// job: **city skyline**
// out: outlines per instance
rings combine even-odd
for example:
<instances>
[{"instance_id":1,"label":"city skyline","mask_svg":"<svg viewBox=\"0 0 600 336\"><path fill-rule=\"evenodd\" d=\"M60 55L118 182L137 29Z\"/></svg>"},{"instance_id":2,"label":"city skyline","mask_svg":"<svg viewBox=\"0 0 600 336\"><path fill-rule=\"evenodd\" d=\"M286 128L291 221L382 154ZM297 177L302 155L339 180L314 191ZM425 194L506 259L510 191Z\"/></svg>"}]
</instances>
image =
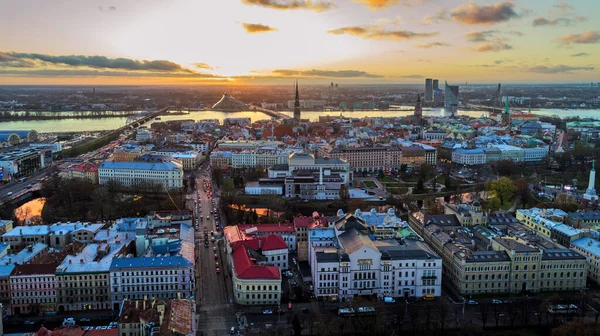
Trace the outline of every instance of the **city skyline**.
<instances>
[{"instance_id":1,"label":"city skyline","mask_svg":"<svg viewBox=\"0 0 600 336\"><path fill-rule=\"evenodd\" d=\"M599 12L600 4L582 0L562 1L540 1L370 0L285 1L281 0L231 0L200 2L188 0L139 2L133 0L77 2L49 1L41 3L26 1L0 3L0 30L13 33L0 35L0 84L122 85L128 84L287 84L298 78L305 84L329 83L402 84L422 83L427 76L455 83L489 83L501 81L510 83L597 82L600 74L595 56L600 50L600 31L588 13Z\"/></svg>"}]
</instances>

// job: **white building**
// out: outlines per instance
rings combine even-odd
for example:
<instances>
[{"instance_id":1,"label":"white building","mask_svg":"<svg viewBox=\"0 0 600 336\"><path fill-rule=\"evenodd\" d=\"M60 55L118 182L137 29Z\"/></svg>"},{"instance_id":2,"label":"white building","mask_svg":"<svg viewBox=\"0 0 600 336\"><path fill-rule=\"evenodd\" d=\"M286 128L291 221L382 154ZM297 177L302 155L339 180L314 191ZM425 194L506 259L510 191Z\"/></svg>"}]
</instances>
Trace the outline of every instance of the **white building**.
<instances>
[{"instance_id":1,"label":"white building","mask_svg":"<svg viewBox=\"0 0 600 336\"><path fill-rule=\"evenodd\" d=\"M138 300L147 298L166 299L189 298L194 294L195 282L193 264L181 256L168 256L166 257L149 257L117 258L113 259L110 269L110 280L111 298L113 304L119 304L123 299L134 300Z\"/></svg>"},{"instance_id":2,"label":"white building","mask_svg":"<svg viewBox=\"0 0 600 336\"><path fill-rule=\"evenodd\" d=\"M139 142L147 142L152 140L153 136L153 134L151 130L147 128L143 127L141 127L137 129L136 136L136 141Z\"/></svg>"},{"instance_id":3,"label":"white building","mask_svg":"<svg viewBox=\"0 0 600 336\"><path fill-rule=\"evenodd\" d=\"M62 151L62 142L56 141L57 142L47 143L29 143L29 146L37 148L38 147L51 147L53 153L57 153Z\"/></svg>"},{"instance_id":4,"label":"white building","mask_svg":"<svg viewBox=\"0 0 600 336\"><path fill-rule=\"evenodd\" d=\"M501 151L500 160L511 160L515 162L522 162L524 159L524 151L522 148L514 146L502 144L501 144L493 146L497 148Z\"/></svg>"},{"instance_id":5,"label":"white building","mask_svg":"<svg viewBox=\"0 0 600 336\"><path fill-rule=\"evenodd\" d=\"M421 242L413 238L403 239L400 243L395 240L380 240L372 241L368 234L372 232L369 226L352 216L347 216L332 227L325 229L309 229L309 262L311 266L315 296L325 299L347 301L359 296L375 295L379 298L388 297L419 297L429 294L441 296L442 260ZM331 236L331 231L335 232L337 236Z\"/></svg>"},{"instance_id":6,"label":"white building","mask_svg":"<svg viewBox=\"0 0 600 336\"><path fill-rule=\"evenodd\" d=\"M547 155L549 151L549 147L547 146L542 146L540 147L523 148L523 161L527 163L528 162L539 162L543 160Z\"/></svg>"},{"instance_id":7,"label":"white building","mask_svg":"<svg viewBox=\"0 0 600 336\"><path fill-rule=\"evenodd\" d=\"M468 149L464 148L457 148L452 151L452 163L460 165L482 165L486 164L486 155L483 149L479 148Z\"/></svg>"},{"instance_id":8,"label":"white building","mask_svg":"<svg viewBox=\"0 0 600 336\"><path fill-rule=\"evenodd\" d=\"M160 184L170 189L183 187L183 169L181 164L174 161L153 163L154 162L115 162L105 161L98 167L99 184L106 184L111 180L125 186L134 186L141 183L151 183Z\"/></svg>"}]
</instances>

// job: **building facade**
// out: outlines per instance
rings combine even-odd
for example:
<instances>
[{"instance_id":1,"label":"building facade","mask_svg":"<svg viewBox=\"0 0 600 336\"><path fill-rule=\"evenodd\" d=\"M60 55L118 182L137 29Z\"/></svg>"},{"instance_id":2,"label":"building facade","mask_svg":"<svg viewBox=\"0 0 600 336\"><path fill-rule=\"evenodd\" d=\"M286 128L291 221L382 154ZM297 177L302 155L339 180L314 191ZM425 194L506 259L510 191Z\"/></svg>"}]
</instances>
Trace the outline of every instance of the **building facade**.
<instances>
[{"instance_id":1,"label":"building facade","mask_svg":"<svg viewBox=\"0 0 600 336\"><path fill-rule=\"evenodd\" d=\"M181 164L174 161L154 163L150 162L112 162L106 161L101 163L98 170L99 184L106 184L113 181L125 186L129 187L145 183L159 184L169 189L180 189L183 185L183 169Z\"/></svg>"}]
</instances>

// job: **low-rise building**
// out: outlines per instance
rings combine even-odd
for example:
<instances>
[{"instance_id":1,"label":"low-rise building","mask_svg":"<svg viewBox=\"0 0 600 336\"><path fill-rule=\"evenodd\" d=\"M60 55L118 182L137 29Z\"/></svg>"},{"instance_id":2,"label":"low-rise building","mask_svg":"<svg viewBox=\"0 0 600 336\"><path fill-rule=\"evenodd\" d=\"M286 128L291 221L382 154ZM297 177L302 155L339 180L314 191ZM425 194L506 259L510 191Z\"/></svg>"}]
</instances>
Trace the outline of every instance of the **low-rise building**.
<instances>
[{"instance_id":1,"label":"low-rise building","mask_svg":"<svg viewBox=\"0 0 600 336\"><path fill-rule=\"evenodd\" d=\"M139 185L144 183L151 184L158 184L169 189L180 189L183 185L183 169L181 164L175 161L163 162L117 162L105 161L100 164L98 174L100 184L106 184L113 181L127 187Z\"/></svg>"},{"instance_id":2,"label":"low-rise building","mask_svg":"<svg viewBox=\"0 0 600 336\"><path fill-rule=\"evenodd\" d=\"M118 335L133 336L158 335L196 335L196 330L195 305L193 300L187 299L157 300L148 298L140 300L123 300L119 309L118 324Z\"/></svg>"}]
</instances>

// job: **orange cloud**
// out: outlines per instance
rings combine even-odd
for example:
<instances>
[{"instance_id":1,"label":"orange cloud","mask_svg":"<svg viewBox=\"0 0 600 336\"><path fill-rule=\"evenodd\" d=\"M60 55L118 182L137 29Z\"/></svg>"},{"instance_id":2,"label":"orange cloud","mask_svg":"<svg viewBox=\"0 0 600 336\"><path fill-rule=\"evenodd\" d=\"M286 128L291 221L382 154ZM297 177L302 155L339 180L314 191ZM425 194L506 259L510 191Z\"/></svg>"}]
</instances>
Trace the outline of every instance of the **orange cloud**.
<instances>
[{"instance_id":1,"label":"orange cloud","mask_svg":"<svg viewBox=\"0 0 600 336\"><path fill-rule=\"evenodd\" d=\"M279 29L262 24L246 23L241 23L246 32L251 34L256 33L261 33L277 31Z\"/></svg>"},{"instance_id":2,"label":"orange cloud","mask_svg":"<svg viewBox=\"0 0 600 336\"><path fill-rule=\"evenodd\" d=\"M387 30L372 26L349 26L327 31L328 33L336 35L351 35L361 37L365 39L400 40L406 40L418 38L432 37L438 34L438 32L420 33L403 30Z\"/></svg>"},{"instance_id":3,"label":"orange cloud","mask_svg":"<svg viewBox=\"0 0 600 336\"><path fill-rule=\"evenodd\" d=\"M600 31L587 31L580 34L569 34L563 37L558 38L556 41L564 45L575 44L587 44L596 43L600 42Z\"/></svg>"},{"instance_id":4,"label":"orange cloud","mask_svg":"<svg viewBox=\"0 0 600 336\"><path fill-rule=\"evenodd\" d=\"M478 52L495 52L512 49L512 46L508 44L501 42L489 42L487 43L483 43L477 46L476 46L474 50Z\"/></svg>"},{"instance_id":5,"label":"orange cloud","mask_svg":"<svg viewBox=\"0 0 600 336\"><path fill-rule=\"evenodd\" d=\"M441 42L428 42L430 43L420 44L416 44L415 47L420 48L424 48L426 49L441 46L441 47L450 46L449 44Z\"/></svg>"},{"instance_id":6,"label":"orange cloud","mask_svg":"<svg viewBox=\"0 0 600 336\"><path fill-rule=\"evenodd\" d=\"M507 21L518 16L514 8L514 3L509 1L508 1L495 4L479 6L473 3L464 4L454 9L451 13L452 19L463 24L476 25L480 24L483 25L490 25Z\"/></svg>"},{"instance_id":7,"label":"orange cloud","mask_svg":"<svg viewBox=\"0 0 600 336\"><path fill-rule=\"evenodd\" d=\"M294 10L299 9L310 10L318 12L326 11L332 9L336 7L332 2L326 1L322 1L314 2L310 0L291 0L287 1L281 0L242 0L242 4L243 3L247 5L252 5L264 7L279 10Z\"/></svg>"}]
</instances>

